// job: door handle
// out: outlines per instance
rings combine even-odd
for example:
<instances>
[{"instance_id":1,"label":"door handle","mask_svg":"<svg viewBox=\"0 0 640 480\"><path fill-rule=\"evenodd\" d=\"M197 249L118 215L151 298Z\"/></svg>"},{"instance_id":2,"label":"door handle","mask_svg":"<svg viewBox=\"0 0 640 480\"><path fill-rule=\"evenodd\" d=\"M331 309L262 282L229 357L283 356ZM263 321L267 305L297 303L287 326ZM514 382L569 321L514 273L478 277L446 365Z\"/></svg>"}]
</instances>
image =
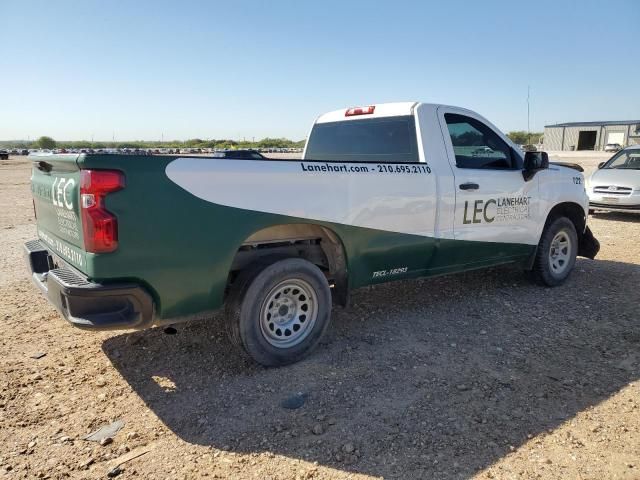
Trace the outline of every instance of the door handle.
<instances>
[{"instance_id":1,"label":"door handle","mask_svg":"<svg viewBox=\"0 0 640 480\"><path fill-rule=\"evenodd\" d=\"M479 185L476 183L469 182L461 184L460 183L459 188L462 190L477 190L479 189Z\"/></svg>"}]
</instances>

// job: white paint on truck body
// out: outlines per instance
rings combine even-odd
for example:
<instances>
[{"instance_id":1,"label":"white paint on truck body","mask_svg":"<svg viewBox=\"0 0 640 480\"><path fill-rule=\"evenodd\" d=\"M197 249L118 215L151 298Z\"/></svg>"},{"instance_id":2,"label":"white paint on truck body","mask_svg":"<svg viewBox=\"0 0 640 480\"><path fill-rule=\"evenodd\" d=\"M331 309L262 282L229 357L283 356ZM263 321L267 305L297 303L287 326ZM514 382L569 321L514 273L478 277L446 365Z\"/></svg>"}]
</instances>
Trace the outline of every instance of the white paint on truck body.
<instances>
[{"instance_id":1,"label":"white paint on truck body","mask_svg":"<svg viewBox=\"0 0 640 480\"><path fill-rule=\"evenodd\" d=\"M166 174L170 179L199 198L221 205L243 209L409 234L433 237L434 233L436 201L435 175L424 170L408 173L393 173L379 172L376 164L313 162L303 161L225 160L218 161L205 158L179 158L167 165Z\"/></svg>"}]
</instances>

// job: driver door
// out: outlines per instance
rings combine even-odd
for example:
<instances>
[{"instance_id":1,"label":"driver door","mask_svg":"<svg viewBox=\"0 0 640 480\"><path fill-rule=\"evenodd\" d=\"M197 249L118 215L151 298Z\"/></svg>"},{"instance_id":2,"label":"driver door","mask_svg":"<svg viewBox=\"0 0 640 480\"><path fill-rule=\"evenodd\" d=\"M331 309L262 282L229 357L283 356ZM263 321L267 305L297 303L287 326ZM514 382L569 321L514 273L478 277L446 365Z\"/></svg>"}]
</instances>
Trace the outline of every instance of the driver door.
<instances>
[{"instance_id":1,"label":"driver door","mask_svg":"<svg viewBox=\"0 0 640 480\"><path fill-rule=\"evenodd\" d=\"M473 243L461 245L461 252L458 262L471 267L477 264L497 263L528 254L538 240L535 235L538 213L538 180L536 176L530 181L525 181L522 174L522 157L518 154L504 135L483 118L470 111L448 107L440 107L438 116L445 141L448 159L454 172L455 190L454 239Z\"/></svg>"}]
</instances>

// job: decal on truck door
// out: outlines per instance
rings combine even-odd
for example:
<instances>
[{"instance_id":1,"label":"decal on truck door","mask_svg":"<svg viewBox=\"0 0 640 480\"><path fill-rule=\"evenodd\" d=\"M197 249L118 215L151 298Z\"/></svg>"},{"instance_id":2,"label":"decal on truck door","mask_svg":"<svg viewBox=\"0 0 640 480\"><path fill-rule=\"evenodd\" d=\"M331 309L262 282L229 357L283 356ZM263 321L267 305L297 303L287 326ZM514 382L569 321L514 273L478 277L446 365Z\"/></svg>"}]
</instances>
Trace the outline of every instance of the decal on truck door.
<instances>
[{"instance_id":1,"label":"decal on truck door","mask_svg":"<svg viewBox=\"0 0 640 480\"><path fill-rule=\"evenodd\" d=\"M498 222L504 222L527 219L530 217L530 210L531 196L519 196L517 197L506 197L490 198L485 200L481 199L473 201L465 201L464 205L463 224L474 224Z\"/></svg>"}]
</instances>

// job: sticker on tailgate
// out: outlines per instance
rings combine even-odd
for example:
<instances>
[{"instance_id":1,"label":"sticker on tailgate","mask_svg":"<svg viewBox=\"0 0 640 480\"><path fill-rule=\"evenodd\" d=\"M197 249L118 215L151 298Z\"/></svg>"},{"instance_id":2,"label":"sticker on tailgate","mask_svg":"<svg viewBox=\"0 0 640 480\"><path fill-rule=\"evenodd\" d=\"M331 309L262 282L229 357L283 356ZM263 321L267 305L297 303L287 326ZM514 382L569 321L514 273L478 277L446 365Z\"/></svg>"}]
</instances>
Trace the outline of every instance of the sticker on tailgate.
<instances>
[{"instance_id":1,"label":"sticker on tailgate","mask_svg":"<svg viewBox=\"0 0 640 480\"><path fill-rule=\"evenodd\" d=\"M76 182L73 178L56 177L52 186L52 197L53 205L57 207L64 207L68 210L73 210L73 199L69 192L72 192Z\"/></svg>"},{"instance_id":2,"label":"sticker on tailgate","mask_svg":"<svg viewBox=\"0 0 640 480\"><path fill-rule=\"evenodd\" d=\"M84 254L77 249L51 236L41 228L38 228L38 237L45 242L52 250L65 260L66 260L78 268L82 269L84 266Z\"/></svg>"},{"instance_id":3,"label":"sticker on tailgate","mask_svg":"<svg viewBox=\"0 0 640 480\"><path fill-rule=\"evenodd\" d=\"M74 178L54 176L52 184L46 185L39 183L34 183L33 193L43 199L48 199L53 206L51 213L55 214L55 218L46 212L43 217L46 221L45 226L63 238L69 240L73 243L79 244L81 237L81 226L75 202L77 182ZM58 227L54 230L54 224Z\"/></svg>"}]
</instances>

